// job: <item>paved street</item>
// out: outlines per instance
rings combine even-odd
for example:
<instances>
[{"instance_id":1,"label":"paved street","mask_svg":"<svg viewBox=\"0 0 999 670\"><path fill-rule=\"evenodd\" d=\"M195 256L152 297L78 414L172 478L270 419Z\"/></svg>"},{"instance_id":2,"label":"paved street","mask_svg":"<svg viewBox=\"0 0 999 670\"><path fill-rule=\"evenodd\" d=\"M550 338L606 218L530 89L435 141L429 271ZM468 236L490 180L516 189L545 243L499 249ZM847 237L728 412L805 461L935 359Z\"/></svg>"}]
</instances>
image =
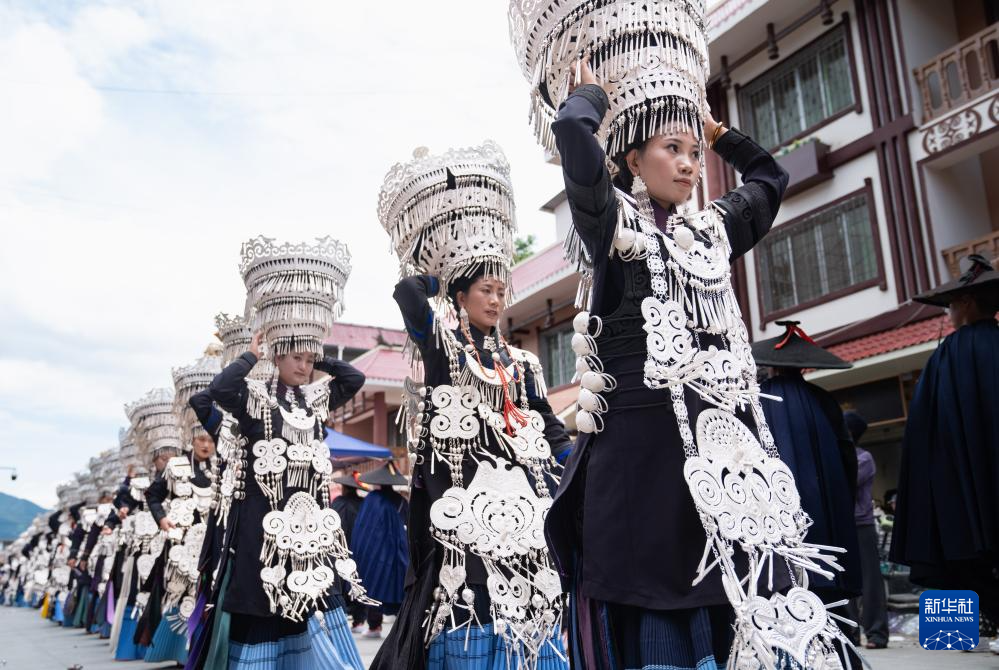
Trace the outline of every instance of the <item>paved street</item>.
<instances>
[{"instance_id":1,"label":"paved street","mask_svg":"<svg viewBox=\"0 0 999 670\"><path fill-rule=\"evenodd\" d=\"M106 642L73 629L65 629L41 620L36 610L0 607L0 670L65 670L77 663L87 670L156 669L174 667L168 664L117 663L110 659ZM919 649L911 639L903 642L894 641L889 649L866 652L874 670L999 670L999 657L983 650L970 653L952 652L930 652ZM366 663L372 659L380 641L357 638L361 653Z\"/></svg>"},{"instance_id":2,"label":"paved street","mask_svg":"<svg viewBox=\"0 0 999 670\"><path fill-rule=\"evenodd\" d=\"M85 635L80 629L66 629L41 619L37 610L22 608L13 608L2 606L0 610L0 670L65 670L77 663L87 670L157 670L163 668L174 668L174 664L148 664L141 662L122 663L111 660L107 641L99 640L95 635ZM365 665L372 660L380 644L380 640L370 640L358 637L358 643Z\"/></svg>"}]
</instances>

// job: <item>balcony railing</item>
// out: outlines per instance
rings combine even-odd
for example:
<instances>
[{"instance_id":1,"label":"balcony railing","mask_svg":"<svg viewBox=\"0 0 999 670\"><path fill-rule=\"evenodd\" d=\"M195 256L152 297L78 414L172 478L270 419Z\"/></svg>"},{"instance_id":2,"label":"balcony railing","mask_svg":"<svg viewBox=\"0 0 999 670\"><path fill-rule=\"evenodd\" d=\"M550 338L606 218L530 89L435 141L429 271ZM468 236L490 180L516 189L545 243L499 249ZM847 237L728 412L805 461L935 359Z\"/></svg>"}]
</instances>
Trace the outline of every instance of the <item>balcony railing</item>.
<instances>
[{"instance_id":1,"label":"balcony railing","mask_svg":"<svg viewBox=\"0 0 999 670\"><path fill-rule=\"evenodd\" d=\"M942 53L926 64L914 69L914 74L922 96L924 114L923 119L924 123L955 109L988 92L999 88L999 23L992 25Z\"/></svg>"},{"instance_id":2,"label":"balcony railing","mask_svg":"<svg viewBox=\"0 0 999 670\"><path fill-rule=\"evenodd\" d=\"M942 254L952 278L960 277L961 271L959 265L959 261L968 255L977 253L983 255L994 264L999 257L999 231L995 231L987 235L943 250Z\"/></svg>"}]
</instances>

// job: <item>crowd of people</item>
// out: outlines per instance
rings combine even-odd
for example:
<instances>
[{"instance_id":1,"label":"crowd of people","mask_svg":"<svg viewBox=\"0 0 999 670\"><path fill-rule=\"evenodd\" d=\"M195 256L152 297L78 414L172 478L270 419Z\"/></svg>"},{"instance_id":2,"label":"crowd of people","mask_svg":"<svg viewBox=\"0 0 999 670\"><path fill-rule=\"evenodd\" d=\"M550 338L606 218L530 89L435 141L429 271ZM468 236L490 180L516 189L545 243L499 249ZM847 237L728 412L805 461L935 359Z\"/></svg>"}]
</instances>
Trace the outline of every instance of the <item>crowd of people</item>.
<instances>
[{"instance_id":1,"label":"crowd of people","mask_svg":"<svg viewBox=\"0 0 999 670\"><path fill-rule=\"evenodd\" d=\"M770 153L741 132L716 122L705 102L706 56L703 3L512 1L510 34L529 81L538 140L559 155L574 226L564 245L581 278L572 342L580 390L573 437L549 405L539 356L508 341L500 325L510 288L516 222L509 162L494 142L435 153L423 148L389 170L379 195L377 213L398 258L401 279L393 292L408 333L414 368L403 403L409 479L392 462L365 474L334 472L325 438L332 411L360 392L365 376L347 362L324 355L323 340L343 308L351 254L332 238L280 243L261 236L243 243L240 271L248 293L244 317L217 317L218 339L194 365L173 369L174 389L155 389L128 406L119 449L92 459L88 470L58 490L59 504L7 549L0 580L4 604L38 607L44 619L106 637L117 660L175 661L191 669L362 668L354 634L382 636L385 614L396 617L371 667L376 669L769 668L860 667L858 618L870 649L888 644L871 504L872 458L856 445L867 424L802 375L805 370L846 366L791 320L780 337L751 344L732 285L730 265L768 234L789 179ZM999 370L999 272L975 256L965 276L918 299L950 308L956 331L935 351L917 387L906 435L892 555L920 584L976 589L983 614L996 619L999 535L999 414L993 409ZM742 185L699 209L695 206L705 151L712 151L742 176Z\"/></svg>"}]
</instances>

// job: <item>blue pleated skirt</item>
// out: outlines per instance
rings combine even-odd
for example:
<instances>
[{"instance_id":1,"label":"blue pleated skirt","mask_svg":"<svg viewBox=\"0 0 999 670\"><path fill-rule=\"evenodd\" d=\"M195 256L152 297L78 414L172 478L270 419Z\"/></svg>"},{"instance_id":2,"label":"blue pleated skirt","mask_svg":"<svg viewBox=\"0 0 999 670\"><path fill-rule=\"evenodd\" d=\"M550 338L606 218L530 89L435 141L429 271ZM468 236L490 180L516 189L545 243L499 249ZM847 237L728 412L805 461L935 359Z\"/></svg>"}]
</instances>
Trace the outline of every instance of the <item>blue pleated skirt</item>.
<instances>
[{"instance_id":1,"label":"blue pleated skirt","mask_svg":"<svg viewBox=\"0 0 999 670\"><path fill-rule=\"evenodd\" d=\"M518 654L505 642L504 638L494 633L492 623L484 626L473 626L443 633L435 638L429 647L427 665L427 670L507 670L518 667ZM536 670L566 670L568 666L567 660L560 638L554 636L540 652Z\"/></svg>"},{"instance_id":2,"label":"blue pleated skirt","mask_svg":"<svg viewBox=\"0 0 999 670\"><path fill-rule=\"evenodd\" d=\"M115 660L119 661L138 660L142 660L147 652L147 647L135 644L133 639L138 624L138 620L132 616L134 608L128 607L125 611L121 626Z\"/></svg>"},{"instance_id":3,"label":"blue pleated skirt","mask_svg":"<svg viewBox=\"0 0 999 670\"><path fill-rule=\"evenodd\" d=\"M159 662L173 660L180 664L186 664L187 658L187 639L183 632L179 633L171 629L171 624L174 623L177 610L174 608L164 613L159 623L144 657L145 662Z\"/></svg>"},{"instance_id":4,"label":"blue pleated skirt","mask_svg":"<svg viewBox=\"0 0 999 670\"><path fill-rule=\"evenodd\" d=\"M52 617L52 621L58 624L62 624L64 620L64 608L63 599L53 598L54 602L54 611Z\"/></svg>"},{"instance_id":5,"label":"blue pleated skirt","mask_svg":"<svg viewBox=\"0 0 999 670\"><path fill-rule=\"evenodd\" d=\"M590 670L717 670L725 667L733 635L731 607L724 605L675 610L653 610L587 599L574 595L570 598L569 627L570 651L574 667Z\"/></svg>"},{"instance_id":6,"label":"blue pleated skirt","mask_svg":"<svg viewBox=\"0 0 999 670\"><path fill-rule=\"evenodd\" d=\"M274 618L262 618L233 615L232 631L238 630L242 641L230 640L228 670L365 670L342 607L322 613L325 628L314 615L296 631L285 622L276 622Z\"/></svg>"}]
</instances>

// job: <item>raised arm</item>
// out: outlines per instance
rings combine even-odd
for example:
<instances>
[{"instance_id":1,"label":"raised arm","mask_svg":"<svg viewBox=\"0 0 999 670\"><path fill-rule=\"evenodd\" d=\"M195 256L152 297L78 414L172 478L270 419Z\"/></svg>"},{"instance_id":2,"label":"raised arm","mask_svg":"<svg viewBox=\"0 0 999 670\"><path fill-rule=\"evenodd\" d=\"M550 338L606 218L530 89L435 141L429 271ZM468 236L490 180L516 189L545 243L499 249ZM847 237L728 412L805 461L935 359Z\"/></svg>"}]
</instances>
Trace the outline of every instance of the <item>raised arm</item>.
<instances>
[{"instance_id":1,"label":"raised arm","mask_svg":"<svg viewBox=\"0 0 999 670\"><path fill-rule=\"evenodd\" d=\"M147 507L157 523L159 525L166 516L166 511L164 510L163 503L166 499L168 492L167 484L164 476L159 476L149 485L144 494Z\"/></svg>"},{"instance_id":2,"label":"raised arm","mask_svg":"<svg viewBox=\"0 0 999 670\"><path fill-rule=\"evenodd\" d=\"M735 129L728 129L715 142L713 150L742 176L743 185L731 191L714 201L725 213L725 224L732 250L730 260L734 261L751 249L766 235L776 217L783 195L788 183L788 174L776 161L769 152Z\"/></svg>"},{"instance_id":3,"label":"raised arm","mask_svg":"<svg viewBox=\"0 0 999 670\"><path fill-rule=\"evenodd\" d=\"M331 357L326 357L316 364L315 368L327 373L331 376L329 406L331 410L338 408L350 400L363 387L365 380L365 375L359 370L347 362Z\"/></svg>"},{"instance_id":4,"label":"raised arm","mask_svg":"<svg viewBox=\"0 0 999 670\"><path fill-rule=\"evenodd\" d=\"M613 227L616 221L617 203L610 177L605 165L605 154L595 136L609 105L605 92L596 83L585 83L574 90L561 106L552 127L561 161L566 192L575 230L592 256L603 252L609 238L607 231Z\"/></svg>"},{"instance_id":5,"label":"raised arm","mask_svg":"<svg viewBox=\"0 0 999 670\"><path fill-rule=\"evenodd\" d=\"M395 286L393 297L399 307L405 326L410 337L422 353L437 347L437 341L434 335L434 323L435 315L428 300L438 294L440 287L438 279L429 275L420 275L403 279Z\"/></svg>"},{"instance_id":6,"label":"raised arm","mask_svg":"<svg viewBox=\"0 0 999 670\"><path fill-rule=\"evenodd\" d=\"M208 392L211 398L218 406L239 418L245 414L248 394L246 378L258 360L257 356L249 351L244 353L227 366L214 378L209 387Z\"/></svg>"},{"instance_id":7,"label":"raised arm","mask_svg":"<svg viewBox=\"0 0 999 670\"><path fill-rule=\"evenodd\" d=\"M195 414L202 426L213 438L217 438L218 431L222 420L222 413L216 408L208 388L195 394L190 398L189 403Z\"/></svg>"}]
</instances>

